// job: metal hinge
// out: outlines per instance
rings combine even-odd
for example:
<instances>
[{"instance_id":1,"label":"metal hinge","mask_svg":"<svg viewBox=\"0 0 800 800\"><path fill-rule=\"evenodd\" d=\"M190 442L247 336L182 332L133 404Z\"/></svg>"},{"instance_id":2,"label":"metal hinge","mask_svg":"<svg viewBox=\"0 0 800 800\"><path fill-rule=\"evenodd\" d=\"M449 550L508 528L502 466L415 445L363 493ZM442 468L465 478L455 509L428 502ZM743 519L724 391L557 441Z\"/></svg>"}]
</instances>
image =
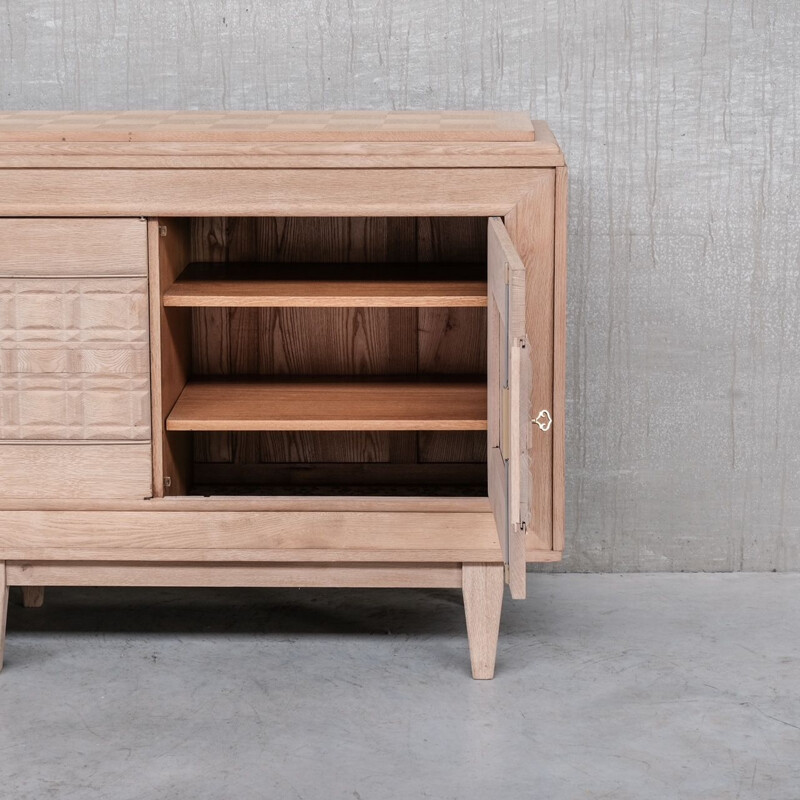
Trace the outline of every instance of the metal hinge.
<instances>
[{"instance_id":1,"label":"metal hinge","mask_svg":"<svg viewBox=\"0 0 800 800\"><path fill-rule=\"evenodd\" d=\"M166 476L165 476L163 481L165 489L166 488L170 488L172 483L171 478L172 477Z\"/></svg>"},{"instance_id":2,"label":"metal hinge","mask_svg":"<svg viewBox=\"0 0 800 800\"><path fill-rule=\"evenodd\" d=\"M159 236L162 238L166 238L168 233L166 225L160 225L158 229L159 231Z\"/></svg>"},{"instance_id":3,"label":"metal hinge","mask_svg":"<svg viewBox=\"0 0 800 800\"><path fill-rule=\"evenodd\" d=\"M504 564L504 580L505 584L509 584L510 580L510 568L509 564Z\"/></svg>"}]
</instances>

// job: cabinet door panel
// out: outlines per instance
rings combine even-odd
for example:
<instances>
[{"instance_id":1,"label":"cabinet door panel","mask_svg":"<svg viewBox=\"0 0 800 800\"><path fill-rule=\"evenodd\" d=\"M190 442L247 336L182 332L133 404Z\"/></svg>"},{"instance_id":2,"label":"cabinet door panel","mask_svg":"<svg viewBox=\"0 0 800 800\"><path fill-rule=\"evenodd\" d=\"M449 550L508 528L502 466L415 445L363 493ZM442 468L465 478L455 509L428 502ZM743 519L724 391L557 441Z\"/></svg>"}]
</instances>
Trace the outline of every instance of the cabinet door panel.
<instances>
[{"instance_id":1,"label":"cabinet door panel","mask_svg":"<svg viewBox=\"0 0 800 800\"><path fill-rule=\"evenodd\" d=\"M526 331L526 270L500 218L490 218L488 233L488 393L488 459L490 500L508 569L508 581L513 598L524 597L526 564L525 533L531 516L529 503L530 465L527 437L530 415L532 367Z\"/></svg>"}]
</instances>

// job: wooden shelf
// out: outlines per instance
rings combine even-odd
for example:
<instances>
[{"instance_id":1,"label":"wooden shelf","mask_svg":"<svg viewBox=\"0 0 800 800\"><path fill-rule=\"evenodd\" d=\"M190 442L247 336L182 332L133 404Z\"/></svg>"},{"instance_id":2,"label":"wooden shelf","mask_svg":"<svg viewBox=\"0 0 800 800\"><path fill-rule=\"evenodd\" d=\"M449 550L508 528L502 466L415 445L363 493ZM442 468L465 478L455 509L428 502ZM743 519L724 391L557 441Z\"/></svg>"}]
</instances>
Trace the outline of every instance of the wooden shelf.
<instances>
[{"instance_id":1,"label":"wooden shelf","mask_svg":"<svg viewBox=\"0 0 800 800\"><path fill-rule=\"evenodd\" d=\"M425 430L485 430L487 426L487 390L485 382L429 382L371 381L365 382L319 381L295 382L253 381L198 381L187 384L167 418L166 429L172 431L366 430L418 431Z\"/></svg>"},{"instance_id":2,"label":"wooden shelf","mask_svg":"<svg viewBox=\"0 0 800 800\"><path fill-rule=\"evenodd\" d=\"M163 305L171 307L485 307L487 303L487 285L485 280L462 280L448 279L448 274L480 275L486 270L480 265L409 265L390 264L368 265L338 264L294 264L290 265L240 264L235 265L199 263L189 266L163 296Z\"/></svg>"}]
</instances>

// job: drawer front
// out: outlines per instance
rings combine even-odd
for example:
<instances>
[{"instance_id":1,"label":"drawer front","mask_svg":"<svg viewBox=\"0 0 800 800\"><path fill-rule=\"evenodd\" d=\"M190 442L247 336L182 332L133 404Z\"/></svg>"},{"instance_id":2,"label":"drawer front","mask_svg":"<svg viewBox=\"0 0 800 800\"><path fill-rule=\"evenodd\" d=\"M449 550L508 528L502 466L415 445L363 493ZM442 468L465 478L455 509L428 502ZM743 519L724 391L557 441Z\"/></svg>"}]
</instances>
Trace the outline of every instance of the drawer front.
<instances>
[{"instance_id":1,"label":"drawer front","mask_svg":"<svg viewBox=\"0 0 800 800\"><path fill-rule=\"evenodd\" d=\"M0 440L146 440L150 438L150 412L147 278L0 278Z\"/></svg>"},{"instance_id":2,"label":"drawer front","mask_svg":"<svg viewBox=\"0 0 800 800\"><path fill-rule=\"evenodd\" d=\"M44 444L8 443L0 444L0 500L58 500L65 499L130 500L148 497L152 495L151 445L145 442L126 444Z\"/></svg>"},{"instance_id":3,"label":"drawer front","mask_svg":"<svg viewBox=\"0 0 800 800\"><path fill-rule=\"evenodd\" d=\"M80 219L48 218L1 218L0 223L0 241L2 245L0 256L0 276L20 277L147 276L146 222L136 218Z\"/></svg>"}]
</instances>

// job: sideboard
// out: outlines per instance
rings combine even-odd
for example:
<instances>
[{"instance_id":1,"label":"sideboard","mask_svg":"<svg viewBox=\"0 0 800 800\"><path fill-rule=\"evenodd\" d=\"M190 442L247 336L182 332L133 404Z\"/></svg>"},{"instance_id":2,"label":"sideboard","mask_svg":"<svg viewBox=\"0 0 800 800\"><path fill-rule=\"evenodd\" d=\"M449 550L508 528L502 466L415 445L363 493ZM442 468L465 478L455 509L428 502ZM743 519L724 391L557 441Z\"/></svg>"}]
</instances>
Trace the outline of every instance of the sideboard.
<instances>
[{"instance_id":1,"label":"sideboard","mask_svg":"<svg viewBox=\"0 0 800 800\"><path fill-rule=\"evenodd\" d=\"M0 113L0 664L10 586L20 586L25 605L41 605L45 586L448 587L463 591L472 673L476 679L493 677L504 585L515 600L526 597L526 563L559 561L564 543L564 448L567 172L562 152L546 124L514 112L229 112L19 113Z\"/></svg>"}]
</instances>

